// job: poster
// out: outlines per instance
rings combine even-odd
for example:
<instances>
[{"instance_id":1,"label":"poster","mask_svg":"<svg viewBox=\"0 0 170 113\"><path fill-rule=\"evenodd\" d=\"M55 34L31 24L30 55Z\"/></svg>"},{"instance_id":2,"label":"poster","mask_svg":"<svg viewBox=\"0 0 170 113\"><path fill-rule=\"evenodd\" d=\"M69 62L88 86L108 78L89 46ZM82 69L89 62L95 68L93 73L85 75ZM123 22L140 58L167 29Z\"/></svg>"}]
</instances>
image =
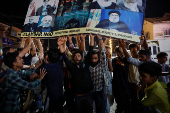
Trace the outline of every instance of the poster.
<instances>
[{"instance_id":1,"label":"poster","mask_svg":"<svg viewBox=\"0 0 170 113\"><path fill-rule=\"evenodd\" d=\"M133 41L139 42L139 38L141 34L141 30L143 29L143 22L146 5L146 0L32 0L29 6L21 36L24 37L31 35L31 37L56 37L64 35L74 35L82 33L89 33L98 34L111 37L125 39Z\"/></svg>"}]
</instances>

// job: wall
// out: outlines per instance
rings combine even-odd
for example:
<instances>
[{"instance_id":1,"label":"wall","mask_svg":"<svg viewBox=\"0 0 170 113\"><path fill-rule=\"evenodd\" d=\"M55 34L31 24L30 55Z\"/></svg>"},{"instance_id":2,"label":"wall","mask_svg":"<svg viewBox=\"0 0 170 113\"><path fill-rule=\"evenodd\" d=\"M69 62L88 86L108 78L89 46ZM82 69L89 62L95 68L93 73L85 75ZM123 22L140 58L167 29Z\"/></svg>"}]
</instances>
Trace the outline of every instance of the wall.
<instances>
[{"instance_id":1,"label":"wall","mask_svg":"<svg viewBox=\"0 0 170 113\"><path fill-rule=\"evenodd\" d=\"M144 20L143 31L144 29L145 34L148 33L149 33L150 37L149 40L153 40L153 36L154 38L153 33L153 23L152 23L148 21Z\"/></svg>"},{"instance_id":2,"label":"wall","mask_svg":"<svg viewBox=\"0 0 170 113\"><path fill-rule=\"evenodd\" d=\"M153 28L153 33L154 39L158 39L159 37L157 36L166 35L170 35L170 21L168 22L164 22L154 23Z\"/></svg>"}]
</instances>

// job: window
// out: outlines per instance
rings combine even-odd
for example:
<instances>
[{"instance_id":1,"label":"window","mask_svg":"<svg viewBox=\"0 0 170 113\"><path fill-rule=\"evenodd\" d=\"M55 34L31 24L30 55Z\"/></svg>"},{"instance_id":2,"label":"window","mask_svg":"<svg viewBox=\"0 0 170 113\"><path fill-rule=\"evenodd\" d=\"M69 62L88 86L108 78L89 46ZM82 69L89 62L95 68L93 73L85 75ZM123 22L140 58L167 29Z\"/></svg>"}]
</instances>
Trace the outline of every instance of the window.
<instances>
[{"instance_id":1,"label":"window","mask_svg":"<svg viewBox=\"0 0 170 113\"><path fill-rule=\"evenodd\" d=\"M150 52L151 50L151 56L152 54L151 47L149 47Z\"/></svg>"},{"instance_id":2,"label":"window","mask_svg":"<svg viewBox=\"0 0 170 113\"><path fill-rule=\"evenodd\" d=\"M156 46L153 46L153 55L157 55L157 53Z\"/></svg>"}]
</instances>

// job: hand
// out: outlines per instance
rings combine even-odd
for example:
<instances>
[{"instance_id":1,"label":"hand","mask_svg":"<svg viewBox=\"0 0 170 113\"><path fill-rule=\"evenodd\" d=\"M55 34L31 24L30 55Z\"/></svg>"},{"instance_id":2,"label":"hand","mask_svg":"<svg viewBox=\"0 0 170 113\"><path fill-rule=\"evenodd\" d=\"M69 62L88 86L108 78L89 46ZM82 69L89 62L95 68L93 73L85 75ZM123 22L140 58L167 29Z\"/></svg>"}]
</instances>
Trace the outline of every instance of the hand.
<instances>
[{"instance_id":1,"label":"hand","mask_svg":"<svg viewBox=\"0 0 170 113\"><path fill-rule=\"evenodd\" d=\"M23 36L22 41L26 41L26 40Z\"/></svg>"},{"instance_id":2,"label":"hand","mask_svg":"<svg viewBox=\"0 0 170 113\"><path fill-rule=\"evenodd\" d=\"M77 34L76 39L79 40L80 40L80 35Z\"/></svg>"},{"instance_id":3,"label":"hand","mask_svg":"<svg viewBox=\"0 0 170 113\"><path fill-rule=\"evenodd\" d=\"M138 39L142 40L145 40L146 39L144 35L140 35L142 36Z\"/></svg>"},{"instance_id":4,"label":"hand","mask_svg":"<svg viewBox=\"0 0 170 113\"><path fill-rule=\"evenodd\" d=\"M67 42L67 37L65 36L63 36L63 41L66 42Z\"/></svg>"},{"instance_id":5,"label":"hand","mask_svg":"<svg viewBox=\"0 0 170 113\"><path fill-rule=\"evenodd\" d=\"M81 34L81 41L84 41L86 36L85 34Z\"/></svg>"},{"instance_id":6,"label":"hand","mask_svg":"<svg viewBox=\"0 0 170 113\"><path fill-rule=\"evenodd\" d=\"M32 42L33 42L31 37L30 36L29 34L28 36L28 41L30 45Z\"/></svg>"},{"instance_id":7,"label":"hand","mask_svg":"<svg viewBox=\"0 0 170 113\"><path fill-rule=\"evenodd\" d=\"M59 42L57 42L59 46L62 45L63 45L64 41L63 43L62 37L59 36L58 41Z\"/></svg>"},{"instance_id":8,"label":"hand","mask_svg":"<svg viewBox=\"0 0 170 113\"><path fill-rule=\"evenodd\" d=\"M90 38L93 39L94 39L95 36L91 34L93 33L90 33L90 34Z\"/></svg>"},{"instance_id":9,"label":"hand","mask_svg":"<svg viewBox=\"0 0 170 113\"><path fill-rule=\"evenodd\" d=\"M39 79L41 81L47 73L46 71L47 70L43 68L42 71L40 68L40 72Z\"/></svg>"},{"instance_id":10,"label":"hand","mask_svg":"<svg viewBox=\"0 0 170 113\"><path fill-rule=\"evenodd\" d=\"M59 49L60 47L60 52L63 53L66 49L66 43L67 39L64 35L64 37L59 37L58 41Z\"/></svg>"},{"instance_id":11,"label":"hand","mask_svg":"<svg viewBox=\"0 0 170 113\"><path fill-rule=\"evenodd\" d=\"M106 57L107 59L111 59L111 56L110 51L106 51Z\"/></svg>"},{"instance_id":12,"label":"hand","mask_svg":"<svg viewBox=\"0 0 170 113\"><path fill-rule=\"evenodd\" d=\"M119 46L120 47L126 47L126 43L125 43L124 39L120 39L118 40Z\"/></svg>"},{"instance_id":13,"label":"hand","mask_svg":"<svg viewBox=\"0 0 170 113\"><path fill-rule=\"evenodd\" d=\"M72 36L69 36L68 34L68 38L70 45L72 42Z\"/></svg>"},{"instance_id":14,"label":"hand","mask_svg":"<svg viewBox=\"0 0 170 113\"><path fill-rule=\"evenodd\" d=\"M97 33L97 37L99 40L103 38L98 34Z\"/></svg>"}]
</instances>

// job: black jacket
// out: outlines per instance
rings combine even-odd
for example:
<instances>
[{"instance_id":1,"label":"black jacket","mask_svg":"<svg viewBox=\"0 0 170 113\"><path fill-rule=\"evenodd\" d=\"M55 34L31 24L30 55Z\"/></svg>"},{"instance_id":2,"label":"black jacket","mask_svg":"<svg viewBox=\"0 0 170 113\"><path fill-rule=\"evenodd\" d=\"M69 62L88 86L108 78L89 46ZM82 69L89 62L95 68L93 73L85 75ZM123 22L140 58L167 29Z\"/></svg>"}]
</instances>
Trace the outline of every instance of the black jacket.
<instances>
[{"instance_id":1,"label":"black jacket","mask_svg":"<svg viewBox=\"0 0 170 113\"><path fill-rule=\"evenodd\" d=\"M73 82L72 80L72 82L73 88L75 92L75 94L84 94L90 92L92 89L93 91L93 82L91 76L91 74L89 70L90 62L89 64L90 58L89 56L91 55L93 48L92 46L91 46L87 56L86 57L84 62L79 65L79 67L70 61L70 59L66 56L65 52L61 54L63 55L62 56L66 64L68 71L71 73L72 77Z\"/></svg>"},{"instance_id":2,"label":"black jacket","mask_svg":"<svg viewBox=\"0 0 170 113\"><path fill-rule=\"evenodd\" d=\"M118 22L118 26L117 30L120 32L128 33L131 34L131 33L128 27L124 22L120 21ZM95 27L97 28L110 29L109 22L111 21L108 19L107 19L100 21Z\"/></svg>"}]
</instances>

